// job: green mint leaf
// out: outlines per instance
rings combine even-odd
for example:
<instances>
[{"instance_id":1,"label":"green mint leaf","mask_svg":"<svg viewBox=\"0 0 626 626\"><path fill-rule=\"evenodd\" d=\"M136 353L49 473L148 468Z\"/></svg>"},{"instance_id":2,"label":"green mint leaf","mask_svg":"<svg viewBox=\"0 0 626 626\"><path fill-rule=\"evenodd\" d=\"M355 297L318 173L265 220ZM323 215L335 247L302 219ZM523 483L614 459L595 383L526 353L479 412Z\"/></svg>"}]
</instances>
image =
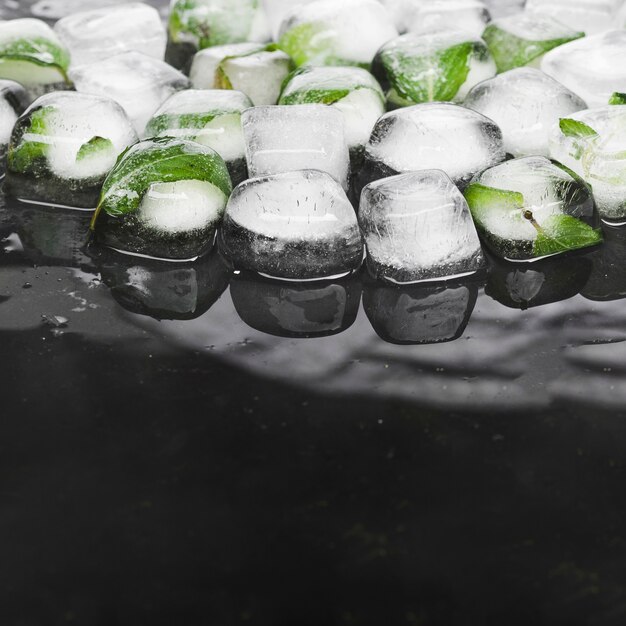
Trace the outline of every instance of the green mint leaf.
<instances>
[{"instance_id":1,"label":"green mint leaf","mask_svg":"<svg viewBox=\"0 0 626 626\"><path fill-rule=\"evenodd\" d=\"M115 148L112 142L106 138L98 136L95 136L80 147L76 157L77 162L106 151L115 151Z\"/></svg>"},{"instance_id":2,"label":"green mint leaf","mask_svg":"<svg viewBox=\"0 0 626 626\"><path fill-rule=\"evenodd\" d=\"M626 93L614 92L616 93L613 93L609 100L609 105L625 105L626 103Z\"/></svg>"},{"instance_id":3,"label":"green mint leaf","mask_svg":"<svg viewBox=\"0 0 626 626\"><path fill-rule=\"evenodd\" d=\"M538 257L551 255L564 252L596 245L603 241L601 229L595 229L578 219L569 215L553 215L545 220L541 225L533 247L534 254Z\"/></svg>"},{"instance_id":4,"label":"green mint leaf","mask_svg":"<svg viewBox=\"0 0 626 626\"><path fill-rule=\"evenodd\" d=\"M65 48L52 41L41 37L26 39L18 39L0 44L0 58L4 60L25 61L41 66L57 68L62 77L68 84L71 82L67 74L70 62L69 53Z\"/></svg>"},{"instance_id":5,"label":"green mint leaf","mask_svg":"<svg viewBox=\"0 0 626 626\"><path fill-rule=\"evenodd\" d=\"M598 133L592 128L583 122L568 118L560 118L559 125L560 129L563 134L568 137L579 138L588 138L597 137Z\"/></svg>"},{"instance_id":6,"label":"green mint leaf","mask_svg":"<svg viewBox=\"0 0 626 626\"><path fill-rule=\"evenodd\" d=\"M465 190L464 195L470 209L473 218L480 226L494 211L509 213L515 210L521 210L524 206L524 197L522 193L494 188L477 183L471 183Z\"/></svg>"}]
</instances>

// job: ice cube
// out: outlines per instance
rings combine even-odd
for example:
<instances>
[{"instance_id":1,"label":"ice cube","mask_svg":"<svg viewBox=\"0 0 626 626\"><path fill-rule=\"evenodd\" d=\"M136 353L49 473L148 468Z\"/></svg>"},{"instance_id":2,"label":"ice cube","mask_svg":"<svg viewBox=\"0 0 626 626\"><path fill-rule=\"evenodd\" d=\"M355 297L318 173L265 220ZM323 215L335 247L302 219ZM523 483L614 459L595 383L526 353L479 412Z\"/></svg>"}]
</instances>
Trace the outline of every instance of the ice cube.
<instances>
[{"instance_id":1,"label":"ice cube","mask_svg":"<svg viewBox=\"0 0 626 626\"><path fill-rule=\"evenodd\" d=\"M359 309L361 293L360 282L352 276L330 281L316 281L300 283L288 283L283 280L271 280L249 272L242 272L233 276L230 285L230 293L235 309L244 322L255 329L268 334L283 337L320 337L338 334L344 331L354 323Z\"/></svg>"},{"instance_id":2,"label":"ice cube","mask_svg":"<svg viewBox=\"0 0 626 626\"><path fill-rule=\"evenodd\" d=\"M607 222L626 223L626 106L607 106L581 111L562 119L559 125L555 125L550 136L550 156L580 175L592 188L600 215Z\"/></svg>"},{"instance_id":3,"label":"ice cube","mask_svg":"<svg viewBox=\"0 0 626 626\"><path fill-rule=\"evenodd\" d=\"M118 54L105 60L72 70L70 75L78 92L97 95L107 96L118 102L125 110L139 135L143 135L147 122L162 103L175 92L190 87L189 80L184 75L163 62L138 52L131 51Z\"/></svg>"},{"instance_id":4,"label":"ice cube","mask_svg":"<svg viewBox=\"0 0 626 626\"><path fill-rule=\"evenodd\" d=\"M75 13L63 18L56 23L54 29L60 39L70 51L73 68L103 60L116 54L131 50L140 52L163 61L167 36L158 11L147 4L137 2L124 5L110 6Z\"/></svg>"},{"instance_id":5,"label":"ice cube","mask_svg":"<svg viewBox=\"0 0 626 626\"><path fill-rule=\"evenodd\" d=\"M479 0L432 0L422 4L418 3L411 12L407 27L408 32L422 32L433 31L442 29L461 30L465 31L475 38L480 38L487 24L490 20L490 14L486 5Z\"/></svg>"},{"instance_id":6,"label":"ice cube","mask_svg":"<svg viewBox=\"0 0 626 626\"><path fill-rule=\"evenodd\" d=\"M13 80L24 86L32 99L51 91L69 89L71 85L67 74L70 62L69 53L52 29L44 22L36 19L26 18L0 22L0 78Z\"/></svg>"},{"instance_id":7,"label":"ice cube","mask_svg":"<svg viewBox=\"0 0 626 626\"><path fill-rule=\"evenodd\" d=\"M245 159L245 146L241 124L241 113L253 105L248 97L241 92L232 90L195 90L191 89L178 92L171 96L157 111L146 127L146 135L157 137L175 137L194 141L212 148L223 158L228 167L233 184L237 184L247 178L247 171Z\"/></svg>"},{"instance_id":8,"label":"ice cube","mask_svg":"<svg viewBox=\"0 0 626 626\"><path fill-rule=\"evenodd\" d=\"M439 170L425 170L391 177L371 183L363 189L359 209L359 223L365 239L368 269L373 277L397 283L407 283L425 280L447 279L473 273L484 267L485 263L476 229L464 197L446 174Z\"/></svg>"},{"instance_id":9,"label":"ice cube","mask_svg":"<svg viewBox=\"0 0 626 626\"><path fill-rule=\"evenodd\" d=\"M229 200L220 236L220 247L236 268L250 270L277 278L296 279L322 279L348 273L358 268L362 264L363 246L355 212L341 187L326 173L313 170L281 173L281 174L248 180L237 187Z\"/></svg>"},{"instance_id":10,"label":"ice cube","mask_svg":"<svg viewBox=\"0 0 626 626\"><path fill-rule=\"evenodd\" d=\"M373 328L382 339L390 343L403 345L416 344L433 344L453 341L461 337L472 314L478 296L478 284L467 279L447 284L431 285L390 286L381 282L366 286L363 297L363 308Z\"/></svg>"},{"instance_id":11,"label":"ice cube","mask_svg":"<svg viewBox=\"0 0 626 626\"><path fill-rule=\"evenodd\" d=\"M297 6L308 4L316 0L261 0L267 19L271 36L274 41L278 40L280 33L280 29L282 22L289 13Z\"/></svg>"},{"instance_id":12,"label":"ice cube","mask_svg":"<svg viewBox=\"0 0 626 626\"><path fill-rule=\"evenodd\" d=\"M526 7L527 12L550 16L575 30L582 31L588 35L604 31L613 27L616 14L622 3L621 0L527 0Z\"/></svg>"},{"instance_id":13,"label":"ice cube","mask_svg":"<svg viewBox=\"0 0 626 626\"><path fill-rule=\"evenodd\" d=\"M464 102L464 106L479 112L498 124L503 133L505 152L517 157L534 155L549 156L548 138L552 128L560 119L587 107L584 101L560 83L538 70L524 67L511 70L479 84L473 88Z\"/></svg>"},{"instance_id":14,"label":"ice cube","mask_svg":"<svg viewBox=\"0 0 626 626\"><path fill-rule=\"evenodd\" d=\"M344 114L345 128L345 135L348 146L353 153L362 151L378 118L385 113L384 96L379 84L370 73L359 67L303 67L292 75L283 89L279 103L283 105L313 103L327 104L339 110Z\"/></svg>"},{"instance_id":15,"label":"ice cube","mask_svg":"<svg viewBox=\"0 0 626 626\"><path fill-rule=\"evenodd\" d=\"M491 14L492 18L498 18L520 13L524 8L526 0L484 0Z\"/></svg>"},{"instance_id":16,"label":"ice cube","mask_svg":"<svg viewBox=\"0 0 626 626\"><path fill-rule=\"evenodd\" d=\"M474 111L450 103L425 103L393 111L382 116L376 124L365 150L365 166L358 175L357 191L369 182L400 173L428 169L444 170L457 185L464 185L477 173L505 159L501 130L493 121Z\"/></svg>"},{"instance_id":17,"label":"ice cube","mask_svg":"<svg viewBox=\"0 0 626 626\"><path fill-rule=\"evenodd\" d=\"M250 108L242 114L242 123L246 148L246 157L249 174L252 178L296 170L316 169L328 173L346 189L348 185L349 158L344 129L345 124L343 114L338 110L319 104L304 105L267 106Z\"/></svg>"},{"instance_id":18,"label":"ice cube","mask_svg":"<svg viewBox=\"0 0 626 626\"><path fill-rule=\"evenodd\" d=\"M207 252L212 246L216 229L219 223L232 188L227 168L222 158L213 150L195 142L171 138L158 138L137 143L124 153L104 183L97 210L92 223L97 241L118 251L168 260L191 260Z\"/></svg>"},{"instance_id":19,"label":"ice cube","mask_svg":"<svg viewBox=\"0 0 626 626\"><path fill-rule=\"evenodd\" d=\"M508 70L527 65L538 67L544 55L555 48L584 36L584 32L576 31L548 16L522 13L494 20L486 27L482 37L486 42L495 60L499 72L503 72Z\"/></svg>"},{"instance_id":20,"label":"ice cube","mask_svg":"<svg viewBox=\"0 0 626 626\"><path fill-rule=\"evenodd\" d=\"M479 232L488 246L496 255L509 260L533 260L595 245L602 241L602 234L598 227L593 198L590 191L581 179L543 157L536 156L511 160L488 169L475 177L464 193Z\"/></svg>"},{"instance_id":21,"label":"ice cube","mask_svg":"<svg viewBox=\"0 0 626 626\"><path fill-rule=\"evenodd\" d=\"M178 69L186 69L194 53L205 48L240 42L267 42L271 38L267 19L259 0L172 0L169 21L169 33L166 60Z\"/></svg>"},{"instance_id":22,"label":"ice cube","mask_svg":"<svg viewBox=\"0 0 626 626\"><path fill-rule=\"evenodd\" d=\"M359 65L368 68L378 50L384 43L398 35L397 31L386 9L377 0L317 0L303 6L296 6L283 22L279 42L279 46L292 58L296 65Z\"/></svg>"},{"instance_id":23,"label":"ice cube","mask_svg":"<svg viewBox=\"0 0 626 626\"><path fill-rule=\"evenodd\" d=\"M480 38L474 38L466 32L449 30L420 34L407 34L387 42L378 52L373 64L373 71L386 92L387 100L390 106L395 107L434 101L462 101L472 87L478 83L494 76L496 72L495 63L485 43Z\"/></svg>"},{"instance_id":24,"label":"ice cube","mask_svg":"<svg viewBox=\"0 0 626 626\"><path fill-rule=\"evenodd\" d=\"M0 79L0 176L4 174L5 161L7 154L8 146L13 129L18 118L23 113L30 103L30 98L24 88L19 84L13 81Z\"/></svg>"},{"instance_id":25,"label":"ice cube","mask_svg":"<svg viewBox=\"0 0 626 626\"><path fill-rule=\"evenodd\" d=\"M55 92L43 96L34 102L19 119L13 131L9 148L7 186L14 195L27 200L83 208L95 208L100 188L106 176L114 165L119 154L128 146L136 141L137 137L127 116L118 104L109 98L71 92Z\"/></svg>"},{"instance_id":26,"label":"ice cube","mask_svg":"<svg viewBox=\"0 0 626 626\"><path fill-rule=\"evenodd\" d=\"M624 61L626 54L626 31L614 30L568 43L552 51L545 56L541 64L541 69L581 97L589 107L597 107L607 104L614 91L626 92L626 65Z\"/></svg>"},{"instance_id":27,"label":"ice cube","mask_svg":"<svg viewBox=\"0 0 626 626\"><path fill-rule=\"evenodd\" d=\"M256 106L277 104L283 82L291 70L291 60L284 52L265 46L252 43L242 43L213 47L202 50L195 55L191 66L190 77L194 87L202 89L233 89L241 91L247 95Z\"/></svg>"}]
</instances>

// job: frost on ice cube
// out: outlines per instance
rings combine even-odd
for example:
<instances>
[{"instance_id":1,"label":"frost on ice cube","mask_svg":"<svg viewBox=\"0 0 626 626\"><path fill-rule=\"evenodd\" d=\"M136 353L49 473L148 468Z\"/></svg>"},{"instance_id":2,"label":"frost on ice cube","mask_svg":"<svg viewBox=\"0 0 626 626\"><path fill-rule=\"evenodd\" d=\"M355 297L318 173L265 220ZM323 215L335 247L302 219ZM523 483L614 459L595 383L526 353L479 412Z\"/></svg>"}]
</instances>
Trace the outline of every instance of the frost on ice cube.
<instances>
[{"instance_id":1,"label":"frost on ice cube","mask_svg":"<svg viewBox=\"0 0 626 626\"><path fill-rule=\"evenodd\" d=\"M583 99L590 108L607 104L613 92L626 92L626 65L623 60L626 56L626 30L615 30L574 41L556 49L545 56L541 65L542 70L560 82Z\"/></svg>"},{"instance_id":2,"label":"frost on ice cube","mask_svg":"<svg viewBox=\"0 0 626 626\"><path fill-rule=\"evenodd\" d=\"M230 285L230 293L235 309L242 320L252 328L268 334L283 337L307 338L329 336L343 332L353 324L358 314L361 296L360 282L353 276L328 281L286 282L282 280L273 280L248 272L242 272L233 276Z\"/></svg>"},{"instance_id":3,"label":"frost on ice cube","mask_svg":"<svg viewBox=\"0 0 626 626\"><path fill-rule=\"evenodd\" d=\"M168 29L168 44L165 59L177 69L187 70L192 57L198 50L231 43L250 42L265 42L271 39L266 16L258 0L172 0Z\"/></svg>"},{"instance_id":4,"label":"frost on ice cube","mask_svg":"<svg viewBox=\"0 0 626 626\"><path fill-rule=\"evenodd\" d=\"M280 33L280 28L283 21L294 8L295 6L299 6L310 3L316 0L261 0L262 5L266 15L271 36L274 41L278 40Z\"/></svg>"},{"instance_id":5,"label":"frost on ice cube","mask_svg":"<svg viewBox=\"0 0 626 626\"><path fill-rule=\"evenodd\" d=\"M446 279L475 272L484 267L485 263L477 233L468 207L464 197L444 172L437 170L426 170L398 175L371 183L363 189L359 209L359 223L365 239L368 270L373 277L397 283L407 283L427 280Z\"/></svg>"},{"instance_id":6,"label":"frost on ice cube","mask_svg":"<svg viewBox=\"0 0 626 626\"><path fill-rule=\"evenodd\" d=\"M509 161L491 168L478 175L465 190L465 196L480 234L495 255L510 260L533 260L595 245L602 241L602 234L598 227L593 198L589 189L581 179L543 157L526 157Z\"/></svg>"},{"instance_id":7,"label":"frost on ice cube","mask_svg":"<svg viewBox=\"0 0 626 626\"><path fill-rule=\"evenodd\" d=\"M461 30L466 31L471 36L479 38L490 20L490 13L486 5L478 0L430 0L429 2L417 3L411 11L407 11L410 15L407 26L408 32L424 32L444 29Z\"/></svg>"},{"instance_id":8,"label":"frost on ice cube","mask_svg":"<svg viewBox=\"0 0 626 626\"><path fill-rule=\"evenodd\" d=\"M550 156L574 171L590 185L601 217L606 221L617 223L626 223L626 106L606 106L594 109L581 111L560 120L560 124L553 128L550 138Z\"/></svg>"},{"instance_id":9,"label":"frost on ice cube","mask_svg":"<svg viewBox=\"0 0 626 626\"><path fill-rule=\"evenodd\" d=\"M303 67L293 73L283 89L279 104L284 105L315 103L330 105L343 113L345 124L345 137L352 154L356 155L362 151L378 118L385 113L384 96L378 83L371 74L362 68L352 67Z\"/></svg>"},{"instance_id":10,"label":"frost on ice cube","mask_svg":"<svg viewBox=\"0 0 626 626\"><path fill-rule=\"evenodd\" d=\"M462 101L474 84L495 76L496 66L486 45L481 39L472 37L467 32L450 30L419 34L407 34L387 42L378 52L373 64L373 71L385 91L389 105L395 107L434 101Z\"/></svg>"},{"instance_id":11,"label":"frost on ice cube","mask_svg":"<svg viewBox=\"0 0 626 626\"><path fill-rule=\"evenodd\" d=\"M384 43L397 36L397 31L386 9L377 0L318 0L302 6L295 6L292 12L283 20L279 45L293 60L297 66L306 65L357 65L368 69L377 51Z\"/></svg>"},{"instance_id":12,"label":"frost on ice cube","mask_svg":"<svg viewBox=\"0 0 626 626\"><path fill-rule=\"evenodd\" d=\"M97 210L91 224L98 242L122 252L172 260L191 260L207 252L212 246L216 229L219 223L232 188L227 168L222 158L212 149L194 142L171 138L158 138L137 143L124 152L104 183Z\"/></svg>"},{"instance_id":13,"label":"frost on ice cube","mask_svg":"<svg viewBox=\"0 0 626 626\"><path fill-rule=\"evenodd\" d=\"M605 31L615 26L616 15L622 3L621 0L527 0L526 7L527 12L550 16L575 30L584 31L587 35Z\"/></svg>"},{"instance_id":14,"label":"frost on ice cube","mask_svg":"<svg viewBox=\"0 0 626 626\"><path fill-rule=\"evenodd\" d=\"M252 178L296 170L314 169L328 173L347 190L348 184L349 157L345 136L343 114L337 110L323 105L313 104L309 105L271 106L250 108L242 114L242 123L246 149L246 157L249 174Z\"/></svg>"},{"instance_id":15,"label":"frost on ice cube","mask_svg":"<svg viewBox=\"0 0 626 626\"><path fill-rule=\"evenodd\" d=\"M538 67L544 55L555 48L584 36L584 32L576 31L548 16L522 13L504 18L496 19L487 26L482 37L486 42L495 60L499 72L503 72L508 70L527 65Z\"/></svg>"},{"instance_id":16,"label":"frost on ice cube","mask_svg":"<svg viewBox=\"0 0 626 626\"><path fill-rule=\"evenodd\" d=\"M195 90L191 89L178 92L171 96L157 111L146 127L146 135L154 137L174 137L194 141L212 148L223 158L227 164L234 186L248 177L245 159L245 146L241 124L241 113L252 106L250 99L242 92L230 90Z\"/></svg>"},{"instance_id":17,"label":"frost on ice cube","mask_svg":"<svg viewBox=\"0 0 626 626\"><path fill-rule=\"evenodd\" d=\"M319 171L310 170L284 173L246 181L236 188L228 204L220 236L220 248L231 261L236 269L253 271L277 278L294 279L321 279L348 273L359 268L362 262L363 246L355 212L343 190L329 175Z\"/></svg>"},{"instance_id":18,"label":"frost on ice cube","mask_svg":"<svg viewBox=\"0 0 626 626\"><path fill-rule=\"evenodd\" d=\"M202 89L234 89L244 92L256 106L276 104L280 94L281 86L291 69L291 60L284 52L277 50L273 44L268 46L251 43L241 43L207 48L197 53L194 57L190 72L190 78L194 87Z\"/></svg>"},{"instance_id":19,"label":"frost on ice cube","mask_svg":"<svg viewBox=\"0 0 626 626\"><path fill-rule=\"evenodd\" d=\"M18 118L23 113L30 103L30 98L24 88L19 84L13 81L0 79L0 175L4 174L5 161L7 154L8 146L13 129Z\"/></svg>"},{"instance_id":20,"label":"frost on ice cube","mask_svg":"<svg viewBox=\"0 0 626 626\"><path fill-rule=\"evenodd\" d=\"M478 284L466 280L436 285L425 284L398 287L379 282L365 287L363 298L363 308L375 332L386 342L402 345L443 343L453 341L462 336L472 314L478 295Z\"/></svg>"},{"instance_id":21,"label":"frost on ice cube","mask_svg":"<svg viewBox=\"0 0 626 626\"><path fill-rule=\"evenodd\" d=\"M189 87L189 80L184 75L163 62L138 52L131 51L118 54L105 60L72 70L70 74L77 91L82 93L107 96L118 102L125 110L139 135L143 135L147 122L162 103L175 92Z\"/></svg>"},{"instance_id":22,"label":"frost on ice cube","mask_svg":"<svg viewBox=\"0 0 626 626\"><path fill-rule=\"evenodd\" d=\"M166 33L159 14L156 9L146 4L137 2L119 6L110 6L74 13L58 21L54 27L55 32L70 51L73 67L97 62L119 53L131 50L137 51L160 60L164 57L166 41Z\"/></svg>"},{"instance_id":23,"label":"frost on ice cube","mask_svg":"<svg viewBox=\"0 0 626 626\"><path fill-rule=\"evenodd\" d=\"M564 86L542 72L532 68L518 68L501 74L474 87L464 102L464 106L477 111L496 122L502 131L506 152L517 157L534 155L549 156L548 138L552 128L560 119L587 107L585 102Z\"/></svg>"},{"instance_id":24,"label":"frost on ice cube","mask_svg":"<svg viewBox=\"0 0 626 626\"><path fill-rule=\"evenodd\" d=\"M441 169L458 185L464 185L477 173L505 159L501 130L493 121L474 111L450 103L426 103L396 110L381 117L375 127L365 150L365 164L357 179L357 192L369 182L404 172L429 169Z\"/></svg>"},{"instance_id":25,"label":"frost on ice cube","mask_svg":"<svg viewBox=\"0 0 626 626\"><path fill-rule=\"evenodd\" d=\"M70 60L69 53L52 29L44 22L36 19L26 18L0 22L0 78L13 80L24 86L32 99L51 91L69 89L71 85L68 75Z\"/></svg>"},{"instance_id":26,"label":"frost on ice cube","mask_svg":"<svg viewBox=\"0 0 626 626\"><path fill-rule=\"evenodd\" d=\"M83 208L95 208L100 187L108 173L115 164L118 156L127 146L135 142L137 138L128 118L118 104L107 98L71 92L57 92L44 95L33 103L18 120L12 134L9 148L7 168L7 186L11 193L22 199L53 204Z\"/></svg>"}]
</instances>

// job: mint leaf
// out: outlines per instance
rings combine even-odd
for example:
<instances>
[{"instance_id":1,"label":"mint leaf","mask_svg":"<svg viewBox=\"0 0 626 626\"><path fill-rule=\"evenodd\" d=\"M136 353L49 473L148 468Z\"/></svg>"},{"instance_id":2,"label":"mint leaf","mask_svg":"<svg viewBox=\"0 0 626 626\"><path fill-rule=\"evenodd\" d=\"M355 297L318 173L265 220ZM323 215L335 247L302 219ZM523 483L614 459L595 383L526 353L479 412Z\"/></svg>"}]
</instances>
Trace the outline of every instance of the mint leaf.
<instances>
[{"instance_id":1,"label":"mint leaf","mask_svg":"<svg viewBox=\"0 0 626 626\"><path fill-rule=\"evenodd\" d=\"M69 67L70 59L68 51L63 47L50 40L40 37L27 39L25 38L0 43L0 58L6 61L26 61L40 66L49 67L56 67L66 83L71 83L67 73Z\"/></svg>"},{"instance_id":2,"label":"mint leaf","mask_svg":"<svg viewBox=\"0 0 626 626\"><path fill-rule=\"evenodd\" d=\"M616 93L613 93L609 100L609 105L625 105L626 103L626 93L614 92Z\"/></svg>"},{"instance_id":3,"label":"mint leaf","mask_svg":"<svg viewBox=\"0 0 626 626\"><path fill-rule=\"evenodd\" d=\"M551 255L595 245L601 243L603 239L601 229L595 229L576 218L569 215L553 215L545 220L541 225L533 247L534 254L538 257Z\"/></svg>"},{"instance_id":4,"label":"mint leaf","mask_svg":"<svg viewBox=\"0 0 626 626\"><path fill-rule=\"evenodd\" d=\"M24 140L24 135L34 136L47 134L46 115L55 109L52 107L43 107L32 112L27 127L23 128L21 136L16 146L11 145L8 155L8 166L10 170L19 173L28 173L36 167L38 162L46 159L49 146L48 143L40 142L33 140Z\"/></svg>"},{"instance_id":5,"label":"mint leaf","mask_svg":"<svg viewBox=\"0 0 626 626\"><path fill-rule=\"evenodd\" d=\"M598 133L592 128L583 122L568 118L560 118L559 125L560 129L563 134L568 137L579 138L588 138L597 137Z\"/></svg>"},{"instance_id":6,"label":"mint leaf","mask_svg":"<svg viewBox=\"0 0 626 626\"><path fill-rule=\"evenodd\" d=\"M99 136L95 136L80 147L76 157L76 161L81 161L102 152L107 151L115 150L113 143L109 139Z\"/></svg>"},{"instance_id":7,"label":"mint leaf","mask_svg":"<svg viewBox=\"0 0 626 626\"><path fill-rule=\"evenodd\" d=\"M482 225L484 221L488 218L489 214L494 212L511 213L512 211L524 209L524 197L522 193L494 188L477 183L471 183L465 190L464 195L474 219L477 223Z\"/></svg>"},{"instance_id":8,"label":"mint leaf","mask_svg":"<svg viewBox=\"0 0 626 626\"><path fill-rule=\"evenodd\" d=\"M345 59L341 59L334 54L335 45L333 32L326 29L323 24L315 23L303 23L295 26L284 33L277 44L278 48L290 56L297 67L307 64L326 65L343 65L347 66L354 65L363 65Z\"/></svg>"},{"instance_id":9,"label":"mint leaf","mask_svg":"<svg viewBox=\"0 0 626 626\"><path fill-rule=\"evenodd\" d=\"M332 90L316 89L304 89L292 93L286 96L281 96L278 104L286 105L317 103L330 105L335 103L349 95L351 89L336 89Z\"/></svg>"}]
</instances>

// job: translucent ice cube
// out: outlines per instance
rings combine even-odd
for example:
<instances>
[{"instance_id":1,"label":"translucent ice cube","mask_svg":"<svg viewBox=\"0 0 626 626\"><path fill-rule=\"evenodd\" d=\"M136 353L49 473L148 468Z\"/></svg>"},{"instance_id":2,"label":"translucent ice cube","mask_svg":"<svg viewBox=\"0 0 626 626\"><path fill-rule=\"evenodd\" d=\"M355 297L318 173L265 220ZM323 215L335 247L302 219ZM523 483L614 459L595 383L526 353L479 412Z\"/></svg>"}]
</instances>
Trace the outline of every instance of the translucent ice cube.
<instances>
[{"instance_id":1,"label":"translucent ice cube","mask_svg":"<svg viewBox=\"0 0 626 626\"><path fill-rule=\"evenodd\" d=\"M251 43L243 43L212 47L202 50L195 55L191 66L190 77L194 87L202 89L233 89L241 91L247 95L255 105L269 105L276 104L280 95L281 85L291 70L291 60L285 53L267 46Z\"/></svg>"},{"instance_id":2,"label":"translucent ice cube","mask_svg":"<svg viewBox=\"0 0 626 626\"><path fill-rule=\"evenodd\" d=\"M115 102L108 98L71 92L58 92L45 95L34 102L20 118L14 128L9 149L7 184L12 192L22 198L37 201L83 208L93 208L105 177L114 165L119 154L138 139L131 124L121 107Z\"/></svg>"},{"instance_id":3,"label":"translucent ice cube","mask_svg":"<svg viewBox=\"0 0 626 626\"><path fill-rule=\"evenodd\" d=\"M604 31L614 27L615 14L622 4L621 0L528 0L526 4L526 12L547 15L565 24L575 30L583 31L588 35Z\"/></svg>"},{"instance_id":4,"label":"translucent ice cube","mask_svg":"<svg viewBox=\"0 0 626 626\"><path fill-rule=\"evenodd\" d=\"M19 84L13 81L0 79L0 175L4 175L4 162L6 155L10 138L15 124L19 116L23 113L30 103L30 99L24 88Z\"/></svg>"},{"instance_id":5,"label":"translucent ice cube","mask_svg":"<svg viewBox=\"0 0 626 626\"><path fill-rule=\"evenodd\" d=\"M624 61L626 54L626 31L614 30L568 43L552 51L545 56L541 64L541 69L581 97L590 108L607 104L612 93L616 91L626 92L626 65Z\"/></svg>"},{"instance_id":6,"label":"translucent ice cube","mask_svg":"<svg viewBox=\"0 0 626 626\"><path fill-rule=\"evenodd\" d=\"M269 106L249 109L242 114L242 123L246 147L246 156L249 173L251 177L263 176L296 170L315 169L328 173L346 189L349 165L348 148L345 140L344 117L340 111L323 105L313 104L309 105Z\"/></svg>"},{"instance_id":7,"label":"translucent ice cube","mask_svg":"<svg viewBox=\"0 0 626 626\"><path fill-rule=\"evenodd\" d=\"M132 51L122 53L98 62L72 70L70 74L78 92L106 96L115 100L124 108L135 127L138 134L142 135L148 121L161 104L176 91L190 87L189 80L184 75L163 62L138 52Z\"/></svg>"},{"instance_id":8,"label":"translucent ice cube","mask_svg":"<svg viewBox=\"0 0 626 626\"><path fill-rule=\"evenodd\" d=\"M557 47L584 36L584 32L576 31L546 15L522 13L494 20L486 27L482 37L487 43L500 72L527 65L538 67L544 54Z\"/></svg>"},{"instance_id":9,"label":"translucent ice cube","mask_svg":"<svg viewBox=\"0 0 626 626\"><path fill-rule=\"evenodd\" d=\"M356 269L361 265L363 253L362 242L355 213L343 190L329 175L322 172L309 170L279 174L272 176L248 180L237 187L228 203L220 238L221 248L237 269L246 269L279 278L296 279L324 278L344 274Z\"/></svg>"},{"instance_id":10,"label":"translucent ice cube","mask_svg":"<svg viewBox=\"0 0 626 626\"><path fill-rule=\"evenodd\" d=\"M359 176L359 187L385 176L411 171L429 169L440 169L446 172L456 184L465 184L478 172L498 163L505 158L501 131L493 121L476 112L457 105L445 103L426 103L392 111L380 118L365 149L365 166Z\"/></svg>"},{"instance_id":11,"label":"translucent ice cube","mask_svg":"<svg viewBox=\"0 0 626 626\"><path fill-rule=\"evenodd\" d=\"M482 40L462 31L445 30L421 34L407 34L387 42L377 53L373 66L374 73L385 90L389 104L393 106L404 106L423 102L440 101L462 101L469 91L474 85L495 75L496 69L495 63L486 45Z\"/></svg>"},{"instance_id":12,"label":"translucent ice cube","mask_svg":"<svg viewBox=\"0 0 626 626\"><path fill-rule=\"evenodd\" d=\"M607 106L573 113L553 127L550 137L550 156L575 172L591 185L600 215L604 220L620 223L626 222L626 106Z\"/></svg>"},{"instance_id":13,"label":"translucent ice cube","mask_svg":"<svg viewBox=\"0 0 626 626\"><path fill-rule=\"evenodd\" d=\"M432 0L422 4L418 3L410 14L410 18L407 26L408 32L423 32L444 29L464 30L472 36L479 38L490 20L490 14L486 5L479 0Z\"/></svg>"},{"instance_id":14,"label":"translucent ice cube","mask_svg":"<svg viewBox=\"0 0 626 626\"><path fill-rule=\"evenodd\" d=\"M485 242L496 255L511 260L533 260L599 244L602 240L601 230L597 229L597 218L591 193L582 180L543 157L526 157L509 161L488 169L475 177L464 192L477 227Z\"/></svg>"},{"instance_id":15,"label":"translucent ice cube","mask_svg":"<svg viewBox=\"0 0 626 626\"><path fill-rule=\"evenodd\" d=\"M447 278L473 273L485 265L477 233L467 204L461 193L444 172L437 170L425 170L391 177L369 184L362 191L359 209L359 223L365 238L368 270L375 277L398 283L405 283Z\"/></svg>"},{"instance_id":16,"label":"translucent ice cube","mask_svg":"<svg viewBox=\"0 0 626 626\"><path fill-rule=\"evenodd\" d=\"M137 2L119 6L111 6L75 13L61 19L55 25L54 30L70 51L73 67L90 64L129 50L134 50L161 60L165 57L166 33L157 9L143 3Z\"/></svg>"},{"instance_id":17,"label":"translucent ice cube","mask_svg":"<svg viewBox=\"0 0 626 626\"><path fill-rule=\"evenodd\" d=\"M501 74L474 87L464 102L465 106L481 113L498 124L503 133L505 151L514 156L527 156L534 155L549 156L548 139L551 128L560 118L585 108L585 104L578 96L556 81L539 70L528 68L518 68Z\"/></svg>"},{"instance_id":18,"label":"translucent ice cube","mask_svg":"<svg viewBox=\"0 0 626 626\"><path fill-rule=\"evenodd\" d=\"M386 9L376 0L317 0L303 6L296 6L282 23L279 45L293 59L297 66L306 64L313 65L361 65L367 69L380 46L397 35L397 31Z\"/></svg>"}]
</instances>

